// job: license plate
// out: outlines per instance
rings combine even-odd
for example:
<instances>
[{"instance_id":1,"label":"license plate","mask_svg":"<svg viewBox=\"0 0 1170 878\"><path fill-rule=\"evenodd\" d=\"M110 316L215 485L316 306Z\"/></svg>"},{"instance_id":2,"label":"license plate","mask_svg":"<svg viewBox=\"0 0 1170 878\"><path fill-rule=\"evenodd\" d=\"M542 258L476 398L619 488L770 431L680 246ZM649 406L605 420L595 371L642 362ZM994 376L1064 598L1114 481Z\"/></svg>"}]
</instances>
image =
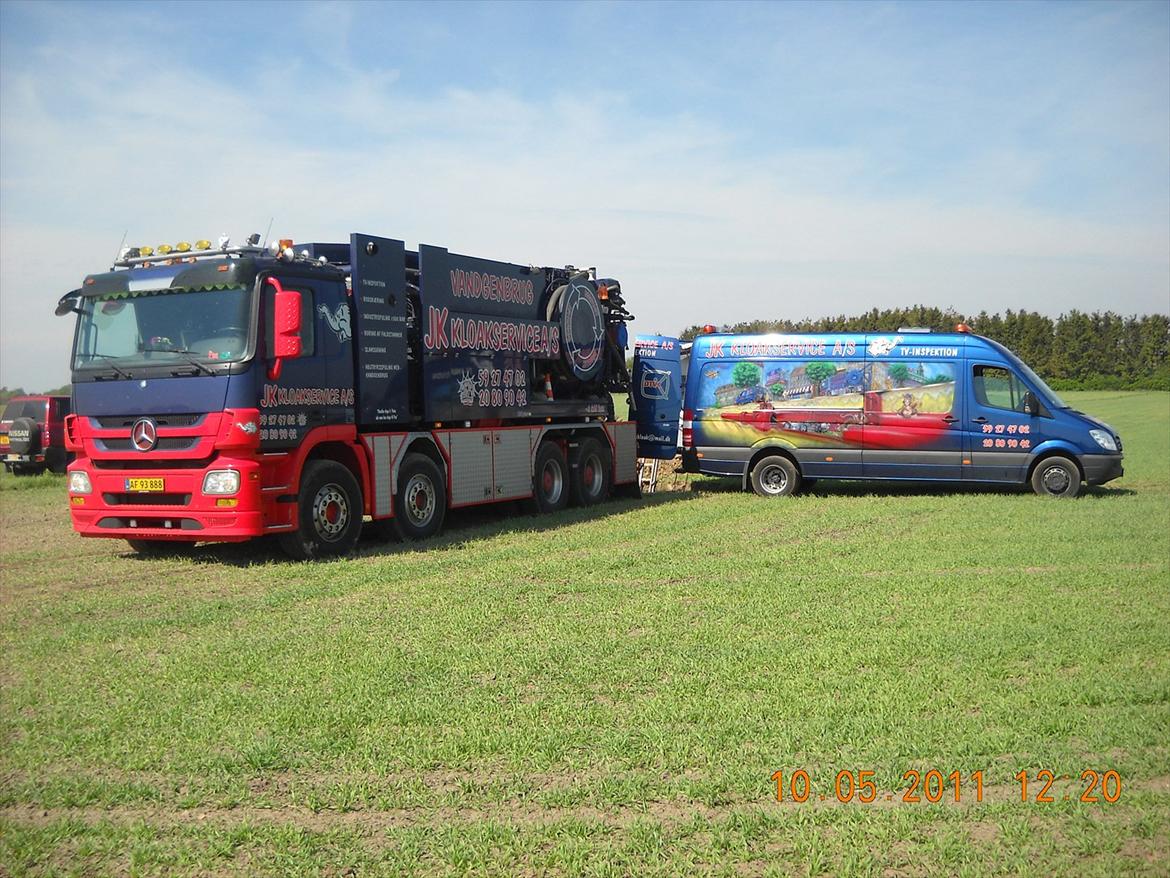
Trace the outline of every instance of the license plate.
<instances>
[{"instance_id":1,"label":"license plate","mask_svg":"<svg viewBox=\"0 0 1170 878\"><path fill-rule=\"evenodd\" d=\"M125 492L161 492L165 490L165 480L162 478L127 478L125 481Z\"/></svg>"}]
</instances>

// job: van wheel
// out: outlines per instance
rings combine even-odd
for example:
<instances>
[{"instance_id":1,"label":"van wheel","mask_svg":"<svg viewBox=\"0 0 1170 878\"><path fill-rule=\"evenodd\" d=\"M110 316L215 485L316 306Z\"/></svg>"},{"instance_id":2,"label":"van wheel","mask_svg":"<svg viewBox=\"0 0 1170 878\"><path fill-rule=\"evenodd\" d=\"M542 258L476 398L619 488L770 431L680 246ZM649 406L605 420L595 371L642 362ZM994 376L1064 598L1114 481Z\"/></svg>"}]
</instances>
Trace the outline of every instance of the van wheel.
<instances>
[{"instance_id":1,"label":"van wheel","mask_svg":"<svg viewBox=\"0 0 1170 878\"><path fill-rule=\"evenodd\" d=\"M772 455L760 459L752 469L750 478L753 491L761 496L774 497L790 495L800 489L801 477L795 466L788 458L778 455Z\"/></svg>"},{"instance_id":2,"label":"van wheel","mask_svg":"<svg viewBox=\"0 0 1170 878\"><path fill-rule=\"evenodd\" d=\"M569 499L569 485L568 468L564 453L561 448L555 441L548 440L541 443L537 453L533 474L533 497L528 505L530 510L543 513L560 511L566 507Z\"/></svg>"},{"instance_id":3,"label":"van wheel","mask_svg":"<svg viewBox=\"0 0 1170 878\"><path fill-rule=\"evenodd\" d=\"M397 481L398 490L394 499L395 516L393 522L399 537L404 540L419 540L435 535L442 528L447 507L445 482L441 470L432 459L421 453L410 453L404 459L399 471Z\"/></svg>"},{"instance_id":4,"label":"van wheel","mask_svg":"<svg viewBox=\"0 0 1170 878\"><path fill-rule=\"evenodd\" d=\"M609 451L595 438L585 438L579 444L574 455L570 478L572 500L575 505L591 506L604 501L610 493L612 463Z\"/></svg>"},{"instance_id":5,"label":"van wheel","mask_svg":"<svg viewBox=\"0 0 1170 878\"><path fill-rule=\"evenodd\" d=\"M1068 458L1055 456L1043 460L1034 468L1031 479L1031 485L1036 494L1049 497L1070 498L1078 496L1081 485L1081 476L1076 464Z\"/></svg>"},{"instance_id":6,"label":"van wheel","mask_svg":"<svg viewBox=\"0 0 1170 878\"><path fill-rule=\"evenodd\" d=\"M308 463L302 476L298 504L298 525L295 532L281 535L280 544L285 553L297 560L311 560L322 557L347 555L354 548L360 536L362 525L362 498L356 479L346 467L333 461L317 460Z\"/></svg>"}]
</instances>

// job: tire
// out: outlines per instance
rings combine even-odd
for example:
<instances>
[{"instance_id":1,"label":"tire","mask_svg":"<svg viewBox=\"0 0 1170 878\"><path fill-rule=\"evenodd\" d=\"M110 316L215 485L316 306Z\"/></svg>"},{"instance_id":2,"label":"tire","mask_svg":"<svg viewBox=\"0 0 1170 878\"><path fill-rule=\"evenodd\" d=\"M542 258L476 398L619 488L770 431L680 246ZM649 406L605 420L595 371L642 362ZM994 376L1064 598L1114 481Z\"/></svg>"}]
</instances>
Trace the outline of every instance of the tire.
<instances>
[{"instance_id":1,"label":"tire","mask_svg":"<svg viewBox=\"0 0 1170 878\"><path fill-rule=\"evenodd\" d=\"M58 446L52 446L45 451L45 459L47 468L53 473L57 475L62 475L66 473L71 456L65 449Z\"/></svg>"},{"instance_id":2,"label":"tire","mask_svg":"<svg viewBox=\"0 0 1170 878\"><path fill-rule=\"evenodd\" d=\"M564 453L555 441L547 440L542 442L538 450L533 471L533 497L529 505L531 510L542 513L561 511L567 506L570 492L568 467Z\"/></svg>"},{"instance_id":3,"label":"tire","mask_svg":"<svg viewBox=\"0 0 1170 878\"><path fill-rule=\"evenodd\" d=\"M302 475L298 503L298 525L296 531L281 535L280 544L283 551L295 560L312 560L317 558L343 556L352 551L361 534L363 509L360 489L354 476L346 467L333 461L317 460L308 463Z\"/></svg>"},{"instance_id":4,"label":"tire","mask_svg":"<svg viewBox=\"0 0 1170 878\"><path fill-rule=\"evenodd\" d=\"M9 429L10 451L15 454L26 455L34 455L39 448L42 434L42 427L33 418L23 417L14 420Z\"/></svg>"},{"instance_id":5,"label":"tire","mask_svg":"<svg viewBox=\"0 0 1170 878\"><path fill-rule=\"evenodd\" d=\"M401 540L421 540L437 534L442 528L447 508L447 495L445 482L441 469L431 458L419 453L409 453L404 459L397 476L397 490L394 500L394 528Z\"/></svg>"},{"instance_id":6,"label":"tire","mask_svg":"<svg viewBox=\"0 0 1170 878\"><path fill-rule=\"evenodd\" d=\"M584 438L578 445L574 453L570 467L570 478L571 500L574 505L586 507L598 504L607 499L611 490L612 468L612 459L608 448L595 438Z\"/></svg>"},{"instance_id":7,"label":"tire","mask_svg":"<svg viewBox=\"0 0 1170 878\"><path fill-rule=\"evenodd\" d=\"M1079 494L1081 486L1081 474L1075 462L1063 456L1053 456L1042 460L1035 466L1031 478L1031 486L1036 494L1044 497L1073 498Z\"/></svg>"},{"instance_id":8,"label":"tire","mask_svg":"<svg viewBox=\"0 0 1170 878\"><path fill-rule=\"evenodd\" d=\"M778 455L770 455L759 460L751 470L750 481L753 491L760 496L771 497L788 496L799 490L802 479L796 467L788 458Z\"/></svg>"},{"instance_id":9,"label":"tire","mask_svg":"<svg viewBox=\"0 0 1170 878\"><path fill-rule=\"evenodd\" d=\"M154 558L179 557L189 555L194 551L196 544L192 542L151 539L126 539L130 547L138 556Z\"/></svg>"}]
</instances>

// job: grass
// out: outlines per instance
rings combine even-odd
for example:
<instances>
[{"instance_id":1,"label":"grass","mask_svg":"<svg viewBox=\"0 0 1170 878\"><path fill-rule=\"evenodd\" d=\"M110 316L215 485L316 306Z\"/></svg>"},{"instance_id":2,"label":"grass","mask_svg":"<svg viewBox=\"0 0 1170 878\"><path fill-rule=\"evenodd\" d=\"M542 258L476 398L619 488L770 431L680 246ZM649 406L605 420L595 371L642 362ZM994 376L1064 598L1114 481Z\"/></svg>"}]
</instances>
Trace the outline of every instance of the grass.
<instances>
[{"instance_id":1,"label":"grass","mask_svg":"<svg viewBox=\"0 0 1170 878\"><path fill-rule=\"evenodd\" d=\"M291 565L267 545L201 547L190 559L138 560L118 541L82 540L70 532L60 477L20 490L0 478L0 686L0 874L387 874L1066 875L1167 874L1170 858L1170 394L1087 391L1067 396L1117 427L1126 442L1126 477L1072 502L1046 501L1023 492L820 483L810 495L770 503L709 480L684 491L541 518L488 510L458 515L445 536L414 547L363 542L356 558L326 564ZM904 771L963 772L963 802L903 803ZM832 785L838 770L870 770L881 794L874 804L836 803ZM1118 802L1080 803L1082 770L1117 770L1123 787ZM1016 773L1046 768L1072 779L1053 784L1054 803L1020 802ZM808 770L814 793L805 804L775 801L774 771ZM967 775L984 772L984 802L975 803Z\"/></svg>"}]
</instances>

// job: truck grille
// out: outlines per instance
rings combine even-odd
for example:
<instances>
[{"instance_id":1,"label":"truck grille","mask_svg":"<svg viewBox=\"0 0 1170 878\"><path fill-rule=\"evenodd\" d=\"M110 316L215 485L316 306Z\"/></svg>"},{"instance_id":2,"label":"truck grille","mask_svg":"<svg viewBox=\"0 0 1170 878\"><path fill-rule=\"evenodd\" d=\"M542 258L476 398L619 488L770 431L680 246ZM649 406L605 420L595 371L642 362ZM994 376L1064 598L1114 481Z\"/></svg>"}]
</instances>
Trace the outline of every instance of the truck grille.
<instances>
[{"instance_id":1,"label":"truck grille","mask_svg":"<svg viewBox=\"0 0 1170 878\"><path fill-rule=\"evenodd\" d=\"M161 459L141 455L136 458L122 459L115 459L91 458L90 463L95 469L116 470L145 470L150 471L180 469L202 469L209 465L212 458L185 460Z\"/></svg>"},{"instance_id":2,"label":"truck grille","mask_svg":"<svg viewBox=\"0 0 1170 878\"><path fill-rule=\"evenodd\" d=\"M189 504L191 499L191 494L167 493L153 493L149 494L137 493L105 492L102 496L107 505L114 506L123 505L146 506L185 506Z\"/></svg>"},{"instance_id":3,"label":"truck grille","mask_svg":"<svg viewBox=\"0 0 1170 878\"><path fill-rule=\"evenodd\" d=\"M197 436L189 437L159 437L154 450L165 451L187 450L197 445L201 437ZM95 442L101 450L110 451L138 451L133 446L129 438L95 438Z\"/></svg>"},{"instance_id":4,"label":"truck grille","mask_svg":"<svg viewBox=\"0 0 1170 878\"><path fill-rule=\"evenodd\" d=\"M172 413L168 414L157 414L90 417L91 422L96 426L105 429L129 428L136 421L145 417L153 420L159 427L178 427L193 426L201 422L205 415L201 413Z\"/></svg>"}]
</instances>

